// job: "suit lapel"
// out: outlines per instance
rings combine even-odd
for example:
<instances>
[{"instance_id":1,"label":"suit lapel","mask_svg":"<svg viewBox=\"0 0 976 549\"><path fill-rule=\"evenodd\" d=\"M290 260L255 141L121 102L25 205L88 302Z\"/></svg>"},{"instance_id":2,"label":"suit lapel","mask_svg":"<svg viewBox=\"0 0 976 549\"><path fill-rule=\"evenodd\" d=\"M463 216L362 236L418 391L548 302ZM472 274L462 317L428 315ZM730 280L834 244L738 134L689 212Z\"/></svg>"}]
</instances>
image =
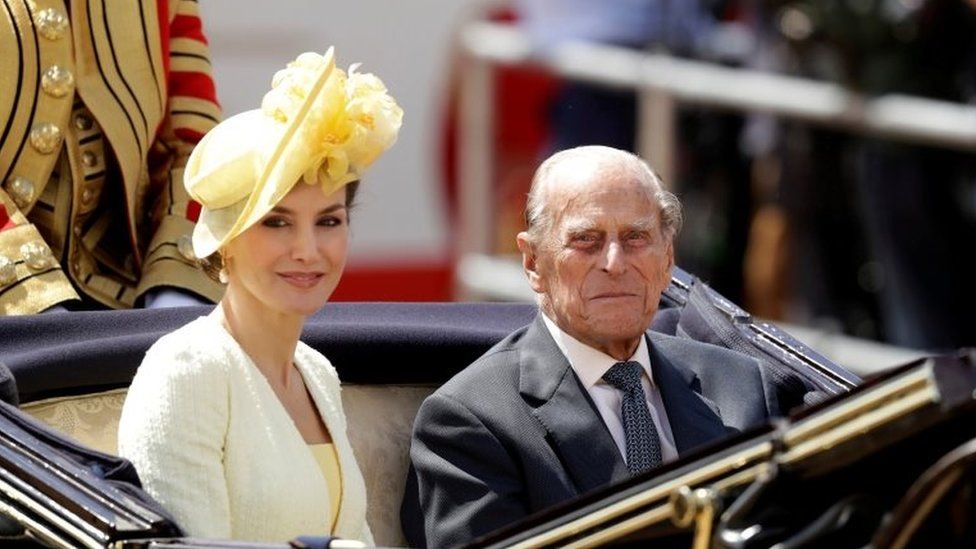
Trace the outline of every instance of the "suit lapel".
<instances>
[{"instance_id":1,"label":"suit lapel","mask_svg":"<svg viewBox=\"0 0 976 549\"><path fill-rule=\"evenodd\" d=\"M630 477L625 464L610 434L568 361L550 335L541 317L537 316L523 338L519 350L520 370L520 393L533 409L533 414L547 431L547 438L580 493Z\"/></svg>"},{"instance_id":2,"label":"suit lapel","mask_svg":"<svg viewBox=\"0 0 976 549\"><path fill-rule=\"evenodd\" d=\"M672 356L667 350L667 346L659 344L660 338L652 332L648 332L648 339L650 358L655 383L660 391L668 417L678 453L682 456L690 450L718 439L728 434L728 429L723 423L715 405L701 395L697 375L691 370L681 364L680 357Z\"/></svg>"}]
</instances>

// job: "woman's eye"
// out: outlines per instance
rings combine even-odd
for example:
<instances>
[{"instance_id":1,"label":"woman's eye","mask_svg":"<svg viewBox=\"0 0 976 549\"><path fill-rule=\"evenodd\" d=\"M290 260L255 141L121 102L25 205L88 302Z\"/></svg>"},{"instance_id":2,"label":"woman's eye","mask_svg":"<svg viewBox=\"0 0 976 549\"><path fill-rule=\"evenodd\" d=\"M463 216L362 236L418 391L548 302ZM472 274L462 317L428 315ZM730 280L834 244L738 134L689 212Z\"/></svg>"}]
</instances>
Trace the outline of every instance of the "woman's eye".
<instances>
[{"instance_id":1,"label":"woman's eye","mask_svg":"<svg viewBox=\"0 0 976 549\"><path fill-rule=\"evenodd\" d=\"M334 216L327 216L329 217L324 217L319 220L318 224L321 226L331 227L335 227L339 226L343 224L344 220L338 217Z\"/></svg>"},{"instance_id":2,"label":"woman's eye","mask_svg":"<svg viewBox=\"0 0 976 549\"><path fill-rule=\"evenodd\" d=\"M283 227L287 225L287 221L283 218L279 217L268 217L262 221L262 225L266 227L275 228Z\"/></svg>"}]
</instances>

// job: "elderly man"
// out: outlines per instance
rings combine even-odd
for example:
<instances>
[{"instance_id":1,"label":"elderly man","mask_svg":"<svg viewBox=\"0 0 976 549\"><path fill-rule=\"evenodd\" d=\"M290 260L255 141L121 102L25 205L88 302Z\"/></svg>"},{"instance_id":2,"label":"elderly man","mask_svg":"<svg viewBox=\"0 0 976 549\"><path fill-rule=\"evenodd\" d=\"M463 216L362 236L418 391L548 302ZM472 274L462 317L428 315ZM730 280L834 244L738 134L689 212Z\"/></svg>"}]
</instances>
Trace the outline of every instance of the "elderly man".
<instances>
[{"instance_id":1,"label":"elderly man","mask_svg":"<svg viewBox=\"0 0 976 549\"><path fill-rule=\"evenodd\" d=\"M756 360L725 349L647 331L673 266L673 238L681 223L680 205L639 157L609 147L587 146L559 152L543 163L534 177L527 204L527 230L517 236L529 284L537 294L541 313L530 326L516 331L425 400L416 419L411 455L415 477L410 477L402 511L404 529L412 545L456 546L559 502L653 468L699 446L766 419L770 412Z\"/></svg>"}]
</instances>

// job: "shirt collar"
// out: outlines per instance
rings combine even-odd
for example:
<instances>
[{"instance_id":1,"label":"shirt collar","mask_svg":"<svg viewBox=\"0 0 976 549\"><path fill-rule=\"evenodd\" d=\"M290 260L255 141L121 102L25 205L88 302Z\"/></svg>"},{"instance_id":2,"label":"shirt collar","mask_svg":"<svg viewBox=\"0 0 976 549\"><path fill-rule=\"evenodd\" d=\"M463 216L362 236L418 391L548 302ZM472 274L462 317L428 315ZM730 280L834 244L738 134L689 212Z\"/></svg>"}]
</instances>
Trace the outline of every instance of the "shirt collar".
<instances>
[{"instance_id":1,"label":"shirt collar","mask_svg":"<svg viewBox=\"0 0 976 549\"><path fill-rule=\"evenodd\" d=\"M598 384L605 384L602 377L618 360L576 339L559 328L544 312L541 317L554 340L587 390ZM628 360L639 362L652 386L654 385L654 380L650 365L649 353L646 337L641 337L638 347Z\"/></svg>"}]
</instances>

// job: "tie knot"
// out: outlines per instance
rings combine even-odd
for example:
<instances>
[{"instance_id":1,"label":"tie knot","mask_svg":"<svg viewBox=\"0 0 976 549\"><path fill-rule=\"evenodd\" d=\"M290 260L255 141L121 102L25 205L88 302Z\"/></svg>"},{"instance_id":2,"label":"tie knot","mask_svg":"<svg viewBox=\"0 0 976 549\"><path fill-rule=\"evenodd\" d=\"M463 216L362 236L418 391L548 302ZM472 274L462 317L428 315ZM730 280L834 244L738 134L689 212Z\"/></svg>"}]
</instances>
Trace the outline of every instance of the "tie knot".
<instances>
[{"instance_id":1,"label":"tie knot","mask_svg":"<svg viewBox=\"0 0 976 549\"><path fill-rule=\"evenodd\" d=\"M615 364L603 375L603 379L609 384L622 391L630 393L639 390L643 391L640 383L642 367L639 362L631 361L619 362Z\"/></svg>"}]
</instances>

